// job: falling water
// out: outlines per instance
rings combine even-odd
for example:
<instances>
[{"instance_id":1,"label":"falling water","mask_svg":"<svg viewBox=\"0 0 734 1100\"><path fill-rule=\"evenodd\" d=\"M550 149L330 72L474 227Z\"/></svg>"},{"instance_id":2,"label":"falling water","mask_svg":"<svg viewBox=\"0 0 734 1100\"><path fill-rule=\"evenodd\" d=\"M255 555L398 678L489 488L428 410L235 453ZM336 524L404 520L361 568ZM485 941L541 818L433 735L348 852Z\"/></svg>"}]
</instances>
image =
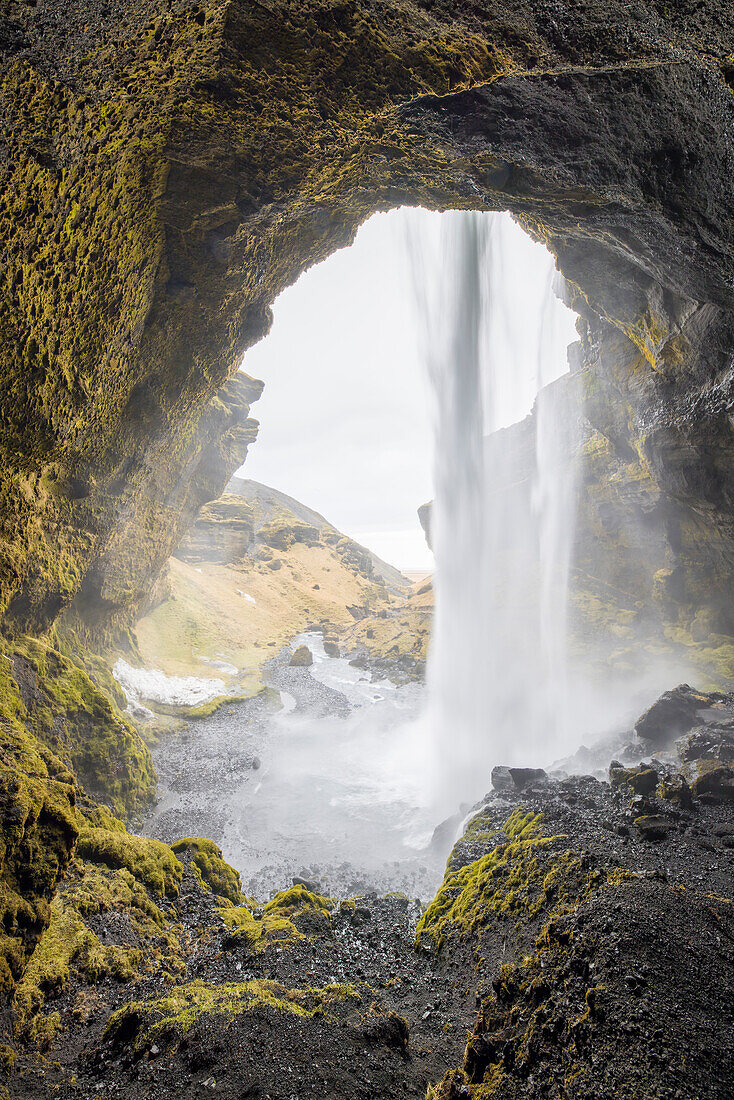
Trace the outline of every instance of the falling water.
<instances>
[{"instance_id":1,"label":"falling water","mask_svg":"<svg viewBox=\"0 0 734 1100\"><path fill-rule=\"evenodd\" d=\"M575 522L577 483L577 468L574 455L578 439L574 394L563 377L553 384L546 381L557 373L557 363L548 362L548 351L558 346L555 334L557 275L548 278L538 341L536 382L538 391L534 408L535 434L535 462L533 492L533 508L537 523L537 543L539 570L539 627L542 703L541 721L547 722L545 742L533 745L545 756L549 750L556 755L569 747L568 740L570 735L568 637L568 591Z\"/></svg>"},{"instance_id":2,"label":"falling water","mask_svg":"<svg viewBox=\"0 0 734 1100\"><path fill-rule=\"evenodd\" d=\"M491 215L457 214L445 218L441 263L427 263L413 242L413 263L418 272L419 303L428 337L424 354L433 389L435 412L435 493L430 527L436 564L436 611L428 676L436 752L437 784L446 801L477 797L487 789L491 766L500 763L543 763L565 748L567 699L566 608L575 496L572 463L573 440L568 388L562 379L549 386L544 383L565 371L567 365L547 362L555 300L549 296L541 318L523 318L536 329L535 359L521 361L515 351L519 339L505 295L502 220ZM506 427L528 388L537 395L533 415L511 428ZM438 280L427 286L427 271L440 271Z\"/></svg>"},{"instance_id":3,"label":"falling water","mask_svg":"<svg viewBox=\"0 0 734 1100\"><path fill-rule=\"evenodd\" d=\"M431 520L431 538L439 575L428 677L436 710L432 717L446 737L437 743L450 751L452 787L465 793L472 790L477 743L486 711L480 671L486 657L486 573L484 568L485 470L482 360L484 356L482 320L487 293L484 280L490 276L491 222L471 216L449 216L444 230L442 280L438 287L427 287L423 309L427 323L426 360L435 398L434 502Z\"/></svg>"}]
</instances>

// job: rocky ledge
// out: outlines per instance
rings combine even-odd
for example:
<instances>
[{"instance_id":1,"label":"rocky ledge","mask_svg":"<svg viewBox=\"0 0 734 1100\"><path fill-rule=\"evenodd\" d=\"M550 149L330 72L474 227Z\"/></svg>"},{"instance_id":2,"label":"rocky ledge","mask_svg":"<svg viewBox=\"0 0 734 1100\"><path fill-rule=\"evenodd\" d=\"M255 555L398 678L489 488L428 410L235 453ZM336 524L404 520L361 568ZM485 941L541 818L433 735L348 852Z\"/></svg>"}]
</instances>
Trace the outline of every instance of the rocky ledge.
<instances>
[{"instance_id":1,"label":"rocky ledge","mask_svg":"<svg viewBox=\"0 0 734 1100\"><path fill-rule=\"evenodd\" d=\"M731 896L734 847L734 696L699 694L684 685L663 697L617 745L624 760L611 762L606 780L590 775L549 776L540 769L495 769L492 789L472 814L449 858L443 885L428 907L399 894L340 900L320 895L315 884L299 882L262 904L241 895L239 879L212 842L193 837L169 846L133 836L101 810L83 828L75 859L52 906L51 923L15 993L15 1036L2 1050L9 1094L21 1100L84 1096L269 1098L414 1096L434 1099L599 1098L725 1100L734 1074L734 908Z\"/></svg>"}]
</instances>

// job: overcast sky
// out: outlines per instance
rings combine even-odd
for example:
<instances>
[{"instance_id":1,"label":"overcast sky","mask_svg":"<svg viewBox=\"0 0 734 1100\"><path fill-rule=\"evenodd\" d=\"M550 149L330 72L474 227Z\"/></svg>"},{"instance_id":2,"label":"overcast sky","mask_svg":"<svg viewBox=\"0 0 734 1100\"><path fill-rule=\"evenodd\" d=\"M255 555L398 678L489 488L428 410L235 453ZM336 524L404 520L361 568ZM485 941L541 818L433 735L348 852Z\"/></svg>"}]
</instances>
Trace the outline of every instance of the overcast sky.
<instances>
[{"instance_id":1,"label":"overcast sky","mask_svg":"<svg viewBox=\"0 0 734 1100\"><path fill-rule=\"evenodd\" d=\"M251 412L261 423L259 436L239 474L284 491L323 514L332 524L401 569L430 569L433 563L417 519L417 507L432 497L432 452L431 403L421 358L418 315L407 238L420 239L423 262L428 266L441 264L441 213L404 209L372 217L359 231L355 243L308 271L276 300L271 334L244 355L242 370L266 383L263 395ZM497 414L501 423L511 423L531 411L537 371L536 331L545 301L552 259L543 247L532 242L505 214L500 223L503 314L507 317L504 352L523 381L510 387ZM575 338L574 315L554 299L550 375L564 372L566 345Z\"/></svg>"}]
</instances>

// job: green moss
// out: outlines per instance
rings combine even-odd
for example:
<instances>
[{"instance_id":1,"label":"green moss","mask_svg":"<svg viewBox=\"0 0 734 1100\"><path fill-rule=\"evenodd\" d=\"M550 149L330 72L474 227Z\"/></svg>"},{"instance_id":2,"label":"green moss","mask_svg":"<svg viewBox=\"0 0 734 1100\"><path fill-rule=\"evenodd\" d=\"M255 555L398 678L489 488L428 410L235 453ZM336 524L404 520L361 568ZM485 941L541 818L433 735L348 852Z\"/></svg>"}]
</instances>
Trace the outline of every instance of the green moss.
<instances>
[{"instance_id":1,"label":"green moss","mask_svg":"<svg viewBox=\"0 0 734 1100\"><path fill-rule=\"evenodd\" d=\"M211 840L199 837L187 837L177 841L170 847L175 854L189 856L193 865L198 869L202 880L212 892L236 905L242 901L240 874L224 860L220 848Z\"/></svg>"},{"instance_id":2,"label":"green moss","mask_svg":"<svg viewBox=\"0 0 734 1100\"><path fill-rule=\"evenodd\" d=\"M50 919L49 901L70 860L78 833L74 779L61 760L35 737L24 721L25 710L7 653L0 652L0 725L2 729L2 751L0 755L0 992L11 992L25 965L27 958Z\"/></svg>"},{"instance_id":3,"label":"green moss","mask_svg":"<svg viewBox=\"0 0 734 1100\"><path fill-rule=\"evenodd\" d=\"M79 914L62 899L55 899L51 907L51 922L42 936L23 977L16 990L14 1005L18 1030L29 1038L35 1033L31 1023L38 1014L46 995L58 993L67 984L72 966L94 984L103 977L112 976L124 981L132 978L142 959L141 951L123 947L103 945L98 938L85 924Z\"/></svg>"},{"instance_id":4,"label":"green moss","mask_svg":"<svg viewBox=\"0 0 734 1100\"><path fill-rule=\"evenodd\" d=\"M242 1014L263 1010L291 1014L307 1020L318 1017L327 1022L334 1022L333 1009L349 1000L361 1000L353 985L336 984L318 988L290 989L275 981L254 980L241 983L227 983L215 985L197 981L175 988L167 996L157 1000L132 1002L112 1015L105 1031L105 1038L112 1042L127 1043L132 1031L134 1049L142 1050L161 1036L183 1036L203 1017L215 1015L233 1018Z\"/></svg>"},{"instance_id":5,"label":"green moss","mask_svg":"<svg viewBox=\"0 0 734 1100\"><path fill-rule=\"evenodd\" d=\"M263 912L267 915L277 915L291 918L296 914L305 910L312 910L329 915L335 904L334 900L324 896L310 892L303 885L297 884L284 891L279 892L273 899L264 906Z\"/></svg>"},{"instance_id":6,"label":"green moss","mask_svg":"<svg viewBox=\"0 0 734 1100\"><path fill-rule=\"evenodd\" d=\"M183 873L183 869L170 847L157 840L135 836L115 830L101 828L83 827L79 837L77 852L79 856L92 862L104 865L112 869L125 868L137 879L159 896L176 897Z\"/></svg>"},{"instance_id":7,"label":"green moss","mask_svg":"<svg viewBox=\"0 0 734 1100\"><path fill-rule=\"evenodd\" d=\"M16 684L14 695L16 712L28 729L62 759L73 772L86 792L99 801L107 802L116 814L125 816L145 806L153 795L155 779L149 750L133 726L120 712L111 698L96 687L82 663L61 652L57 645L30 638L22 638L2 649ZM101 675L102 662L98 661L97 675ZM107 682L113 681L108 672Z\"/></svg>"},{"instance_id":8,"label":"green moss","mask_svg":"<svg viewBox=\"0 0 734 1100\"><path fill-rule=\"evenodd\" d=\"M482 929L498 919L512 917L526 922L540 913L550 897L565 893L576 879L579 863L570 851L558 851L565 836L541 836L542 816L534 813L524 813L518 809L505 821L504 830L507 840L479 859L454 871L449 870L438 893L418 922L415 941L419 945L427 938L440 948L447 935L481 936ZM481 830L476 817L473 825L477 835Z\"/></svg>"},{"instance_id":9,"label":"green moss","mask_svg":"<svg viewBox=\"0 0 734 1100\"><path fill-rule=\"evenodd\" d=\"M309 934L317 934L325 929L336 903L331 899L311 893L299 884L279 893L260 910L255 906L221 909L219 912L225 924L237 935L245 939L256 953L263 953L272 947L285 948Z\"/></svg>"},{"instance_id":10,"label":"green moss","mask_svg":"<svg viewBox=\"0 0 734 1100\"><path fill-rule=\"evenodd\" d=\"M58 994L72 979L88 984L96 984L107 977L125 983L144 971L149 973L159 968L166 975L179 973L183 967L181 943L163 911L151 900L144 884L126 869L111 871L77 859L52 904L50 924L41 937L23 977L15 989L14 1006L17 1032L25 1038L41 1039L47 1031L47 1019L41 1014L47 997ZM90 918L112 912L124 914L124 931L121 943L102 943L90 926Z\"/></svg>"}]
</instances>

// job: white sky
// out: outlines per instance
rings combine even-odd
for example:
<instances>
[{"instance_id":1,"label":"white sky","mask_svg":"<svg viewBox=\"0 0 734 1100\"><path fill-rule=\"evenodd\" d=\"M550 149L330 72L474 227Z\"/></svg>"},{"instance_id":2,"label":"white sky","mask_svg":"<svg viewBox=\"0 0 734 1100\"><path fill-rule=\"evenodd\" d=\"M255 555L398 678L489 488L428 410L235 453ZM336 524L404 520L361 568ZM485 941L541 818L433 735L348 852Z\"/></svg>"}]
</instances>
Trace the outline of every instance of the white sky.
<instances>
[{"instance_id":1,"label":"white sky","mask_svg":"<svg viewBox=\"0 0 734 1100\"><path fill-rule=\"evenodd\" d=\"M420 354L419 324L406 238L419 239L425 265L441 264L441 214L407 208L374 216L361 227L354 244L308 271L280 295L273 308L274 322L269 336L245 354L241 369L265 382L265 391L251 413L261 422L260 434L239 474L287 493L323 514L332 524L401 569L432 569L432 559L417 518L417 507L432 498L432 437L430 396ZM512 386L498 415L498 423L511 423L529 413L535 395L537 367L537 333L553 260L543 247L532 242L505 214L499 218L503 310L507 320L504 349L527 384ZM543 374L549 379L565 371L565 346L576 338L573 314L554 299L549 369L543 361Z\"/></svg>"}]
</instances>

